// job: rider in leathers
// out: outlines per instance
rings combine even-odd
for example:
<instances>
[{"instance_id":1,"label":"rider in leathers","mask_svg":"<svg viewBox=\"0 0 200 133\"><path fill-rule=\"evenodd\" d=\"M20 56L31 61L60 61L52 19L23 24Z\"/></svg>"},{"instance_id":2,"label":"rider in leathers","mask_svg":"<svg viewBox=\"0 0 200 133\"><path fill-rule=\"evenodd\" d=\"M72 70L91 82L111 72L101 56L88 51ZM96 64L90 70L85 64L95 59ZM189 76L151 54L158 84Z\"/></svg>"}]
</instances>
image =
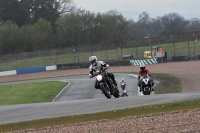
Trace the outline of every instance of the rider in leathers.
<instances>
[{"instance_id":1,"label":"rider in leathers","mask_svg":"<svg viewBox=\"0 0 200 133\"><path fill-rule=\"evenodd\" d=\"M90 72L89 73L89 77L92 78L93 77L93 73L94 74L98 71L100 71L104 69L104 70L109 68L109 65L105 63L102 61L97 61L97 57L95 56L91 56L89 59L91 65L89 67ZM114 84L117 86L117 83L113 74L111 73L106 72L111 79L112 79ZM98 89L99 89L99 85L97 83L97 79L95 83L95 88Z\"/></svg>"},{"instance_id":2,"label":"rider in leathers","mask_svg":"<svg viewBox=\"0 0 200 133\"><path fill-rule=\"evenodd\" d=\"M150 78L150 80L152 84L151 83L152 87L151 85L152 89L153 92L154 90L153 85L154 87L154 82L152 77L148 69L146 69L145 64L140 64L140 70L138 72L138 84L137 84L139 88L140 86L140 91L141 93L141 89L140 85L141 87L141 82L140 77L144 75L144 74L148 74Z\"/></svg>"}]
</instances>

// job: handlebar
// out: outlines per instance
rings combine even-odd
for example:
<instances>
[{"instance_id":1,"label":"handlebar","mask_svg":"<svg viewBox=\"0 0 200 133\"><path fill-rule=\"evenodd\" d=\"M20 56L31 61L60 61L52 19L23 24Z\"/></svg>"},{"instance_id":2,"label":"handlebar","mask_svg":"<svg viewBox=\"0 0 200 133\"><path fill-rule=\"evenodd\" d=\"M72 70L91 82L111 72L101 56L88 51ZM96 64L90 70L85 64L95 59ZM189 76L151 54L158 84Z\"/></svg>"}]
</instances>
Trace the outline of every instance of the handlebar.
<instances>
[{"instance_id":1,"label":"handlebar","mask_svg":"<svg viewBox=\"0 0 200 133\"><path fill-rule=\"evenodd\" d=\"M103 69L101 70L100 71L95 73L96 74L91 75L93 76L89 78L92 78L104 72L105 72L106 69Z\"/></svg>"}]
</instances>

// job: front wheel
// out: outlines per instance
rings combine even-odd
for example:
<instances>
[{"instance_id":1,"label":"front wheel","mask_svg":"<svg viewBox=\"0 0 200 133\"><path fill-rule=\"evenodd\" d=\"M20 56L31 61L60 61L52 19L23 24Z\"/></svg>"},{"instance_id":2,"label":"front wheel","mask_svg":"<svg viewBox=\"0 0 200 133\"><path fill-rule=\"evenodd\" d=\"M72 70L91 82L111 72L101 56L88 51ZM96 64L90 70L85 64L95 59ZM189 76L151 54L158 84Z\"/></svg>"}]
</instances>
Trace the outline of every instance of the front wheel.
<instances>
[{"instance_id":1,"label":"front wheel","mask_svg":"<svg viewBox=\"0 0 200 133\"><path fill-rule=\"evenodd\" d=\"M113 92L113 96L116 98L119 98L120 96L118 88L115 86L115 88Z\"/></svg>"},{"instance_id":2,"label":"front wheel","mask_svg":"<svg viewBox=\"0 0 200 133\"><path fill-rule=\"evenodd\" d=\"M146 95L150 95L151 92L149 87L147 88L144 87L142 90L143 90L143 94Z\"/></svg>"},{"instance_id":3,"label":"front wheel","mask_svg":"<svg viewBox=\"0 0 200 133\"><path fill-rule=\"evenodd\" d=\"M104 85L103 83L101 86L100 84L100 88L101 90L108 99L112 98L111 97L111 95L109 91Z\"/></svg>"}]
</instances>

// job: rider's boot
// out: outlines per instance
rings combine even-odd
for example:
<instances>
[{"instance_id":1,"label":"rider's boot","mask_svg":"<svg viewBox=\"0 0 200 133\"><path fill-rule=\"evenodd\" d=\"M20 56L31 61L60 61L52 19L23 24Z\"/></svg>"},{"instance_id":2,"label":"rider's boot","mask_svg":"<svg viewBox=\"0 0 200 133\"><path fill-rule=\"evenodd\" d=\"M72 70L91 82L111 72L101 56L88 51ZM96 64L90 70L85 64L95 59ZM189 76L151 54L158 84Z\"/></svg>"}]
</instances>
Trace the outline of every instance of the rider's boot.
<instances>
[{"instance_id":1,"label":"rider's boot","mask_svg":"<svg viewBox=\"0 0 200 133\"><path fill-rule=\"evenodd\" d=\"M152 86L150 87L152 87L152 91L154 91L153 85L154 87L154 82L152 82Z\"/></svg>"}]
</instances>

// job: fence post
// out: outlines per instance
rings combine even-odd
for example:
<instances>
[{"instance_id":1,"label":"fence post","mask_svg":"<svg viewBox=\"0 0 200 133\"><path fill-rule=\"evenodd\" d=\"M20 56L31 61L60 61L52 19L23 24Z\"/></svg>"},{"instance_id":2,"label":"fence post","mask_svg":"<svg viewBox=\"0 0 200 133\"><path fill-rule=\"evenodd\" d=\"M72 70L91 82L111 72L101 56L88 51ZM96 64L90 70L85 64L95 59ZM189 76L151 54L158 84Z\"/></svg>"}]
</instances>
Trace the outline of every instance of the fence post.
<instances>
[{"instance_id":1,"label":"fence post","mask_svg":"<svg viewBox=\"0 0 200 133\"><path fill-rule=\"evenodd\" d=\"M106 49L106 59L108 62L108 54Z\"/></svg>"},{"instance_id":2,"label":"fence post","mask_svg":"<svg viewBox=\"0 0 200 133\"><path fill-rule=\"evenodd\" d=\"M174 56L176 56L176 52L175 43L173 43L174 47Z\"/></svg>"},{"instance_id":3,"label":"fence post","mask_svg":"<svg viewBox=\"0 0 200 133\"><path fill-rule=\"evenodd\" d=\"M120 50L119 46L117 50L118 59L119 61L119 48Z\"/></svg>"},{"instance_id":4,"label":"fence post","mask_svg":"<svg viewBox=\"0 0 200 133\"><path fill-rule=\"evenodd\" d=\"M137 58L136 59L138 60L138 54L137 45L136 48L136 56Z\"/></svg>"},{"instance_id":5,"label":"fence post","mask_svg":"<svg viewBox=\"0 0 200 133\"><path fill-rule=\"evenodd\" d=\"M189 41L187 41L188 45L188 56L190 56L190 48Z\"/></svg>"},{"instance_id":6,"label":"fence post","mask_svg":"<svg viewBox=\"0 0 200 133\"><path fill-rule=\"evenodd\" d=\"M122 48L120 49L121 51L121 61L122 59Z\"/></svg>"}]
</instances>

